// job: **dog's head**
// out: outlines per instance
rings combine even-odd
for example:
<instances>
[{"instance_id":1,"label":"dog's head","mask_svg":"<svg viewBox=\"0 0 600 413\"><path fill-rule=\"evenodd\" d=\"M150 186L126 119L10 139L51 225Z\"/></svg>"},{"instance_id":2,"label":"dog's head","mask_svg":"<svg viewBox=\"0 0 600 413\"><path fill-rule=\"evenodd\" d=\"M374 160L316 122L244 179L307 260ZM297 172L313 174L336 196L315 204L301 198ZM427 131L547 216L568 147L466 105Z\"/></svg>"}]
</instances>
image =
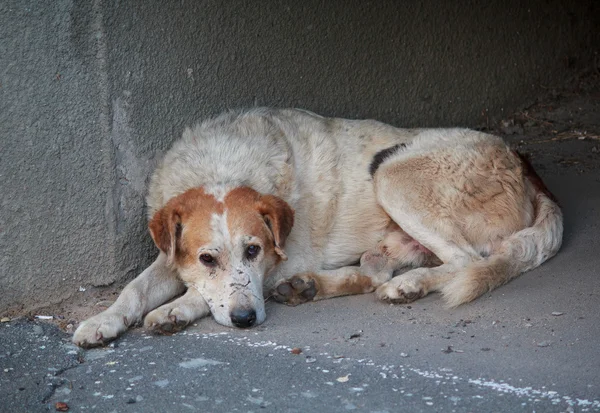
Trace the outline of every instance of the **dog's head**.
<instances>
[{"instance_id":1,"label":"dog's head","mask_svg":"<svg viewBox=\"0 0 600 413\"><path fill-rule=\"evenodd\" d=\"M293 225L294 212L284 200L271 195L263 195L249 188L239 187L226 194L222 202L200 188L191 189L172 199L154 215L149 224L150 231L155 244L167 255L169 265L175 269L189 288L196 288L207 302L216 321L226 326L248 327L262 323L266 317L262 290L263 280L280 261L287 259L283 247Z\"/></svg>"}]
</instances>

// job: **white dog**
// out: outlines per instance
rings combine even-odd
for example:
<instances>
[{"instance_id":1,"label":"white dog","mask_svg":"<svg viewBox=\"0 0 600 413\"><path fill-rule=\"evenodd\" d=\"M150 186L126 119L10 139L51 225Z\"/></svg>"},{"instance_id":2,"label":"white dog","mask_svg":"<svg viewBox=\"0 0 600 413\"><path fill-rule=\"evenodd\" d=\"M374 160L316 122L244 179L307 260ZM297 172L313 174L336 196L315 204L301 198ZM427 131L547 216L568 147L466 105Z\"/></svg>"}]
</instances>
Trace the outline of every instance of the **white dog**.
<instances>
[{"instance_id":1,"label":"white dog","mask_svg":"<svg viewBox=\"0 0 600 413\"><path fill-rule=\"evenodd\" d=\"M246 328L265 320L263 287L277 300L292 305L336 296L375 292L379 299L397 303L407 303L439 290L451 307L467 302L551 258L560 248L563 228L561 210L528 163L511 150L500 138L466 129L400 129L374 121L326 118L301 110L256 109L227 113L187 130L167 154L152 178L147 199L150 233L160 252L155 262L127 286L112 307L80 324L72 340L83 347L104 344L144 317L147 328L168 333L210 313L221 324ZM416 267L393 278L395 271L410 266Z\"/></svg>"}]
</instances>

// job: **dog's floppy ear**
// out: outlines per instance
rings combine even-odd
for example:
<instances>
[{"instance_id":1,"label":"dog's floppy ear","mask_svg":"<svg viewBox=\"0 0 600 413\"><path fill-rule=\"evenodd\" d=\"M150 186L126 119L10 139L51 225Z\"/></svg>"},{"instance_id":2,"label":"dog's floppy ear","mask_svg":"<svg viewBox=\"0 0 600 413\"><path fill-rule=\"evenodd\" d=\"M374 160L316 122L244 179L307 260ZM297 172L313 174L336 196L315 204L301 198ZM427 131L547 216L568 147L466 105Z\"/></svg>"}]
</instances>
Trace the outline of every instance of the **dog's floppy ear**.
<instances>
[{"instance_id":1,"label":"dog's floppy ear","mask_svg":"<svg viewBox=\"0 0 600 413\"><path fill-rule=\"evenodd\" d=\"M272 195L263 195L258 202L257 208L273 234L275 246L275 251L284 261L288 258L282 248L288 235L291 231L294 221L294 210L282 199Z\"/></svg>"},{"instance_id":2,"label":"dog's floppy ear","mask_svg":"<svg viewBox=\"0 0 600 413\"><path fill-rule=\"evenodd\" d=\"M175 255L179 239L181 236L182 228L181 217L178 212L169 206L166 206L154 214L153 218L149 221L149 229L152 237L157 247L167 255L168 259L168 264L171 265Z\"/></svg>"}]
</instances>

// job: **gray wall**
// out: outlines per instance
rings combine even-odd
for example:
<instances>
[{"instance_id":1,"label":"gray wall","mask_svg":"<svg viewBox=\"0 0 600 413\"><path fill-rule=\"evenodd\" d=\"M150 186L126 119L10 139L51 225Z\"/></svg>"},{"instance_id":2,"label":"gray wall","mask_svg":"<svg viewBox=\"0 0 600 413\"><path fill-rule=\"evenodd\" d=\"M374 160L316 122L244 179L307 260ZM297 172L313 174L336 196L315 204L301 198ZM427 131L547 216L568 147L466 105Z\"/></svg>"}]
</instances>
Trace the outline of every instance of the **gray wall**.
<instances>
[{"instance_id":1,"label":"gray wall","mask_svg":"<svg viewBox=\"0 0 600 413\"><path fill-rule=\"evenodd\" d=\"M3 0L0 9L0 309L31 309L69 298L81 286L99 286L130 279L148 265L156 252L147 234L143 202L146 180L156 160L187 125L224 109L257 105L302 107L328 115L375 118L404 126L477 125L485 121L484 112L497 118L531 100L542 86L563 81L571 69L588 63L597 47L597 11L592 0L575 2L567 0L428 2L424 1L217 1L67 1Z\"/></svg>"}]
</instances>

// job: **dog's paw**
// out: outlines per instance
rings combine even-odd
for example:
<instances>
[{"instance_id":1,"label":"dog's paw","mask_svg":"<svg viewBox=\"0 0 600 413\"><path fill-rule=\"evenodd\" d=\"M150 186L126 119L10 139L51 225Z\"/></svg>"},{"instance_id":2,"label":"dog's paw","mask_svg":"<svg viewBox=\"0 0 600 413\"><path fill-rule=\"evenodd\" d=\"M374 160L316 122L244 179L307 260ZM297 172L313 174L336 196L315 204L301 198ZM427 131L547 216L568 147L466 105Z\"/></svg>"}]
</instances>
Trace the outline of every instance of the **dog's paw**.
<instances>
[{"instance_id":1,"label":"dog's paw","mask_svg":"<svg viewBox=\"0 0 600 413\"><path fill-rule=\"evenodd\" d=\"M295 306L313 300L318 292L318 285L313 277L309 274L298 274L288 279L280 281L272 290L270 295L277 301L291 306Z\"/></svg>"},{"instance_id":2,"label":"dog's paw","mask_svg":"<svg viewBox=\"0 0 600 413\"><path fill-rule=\"evenodd\" d=\"M387 269L388 264L389 260L385 255L377 252L367 251L361 256L360 261L360 267L361 273L366 275L377 274Z\"/></svg>"},{"instance_id":3,"label":"dog's paw","mask_svg":"<svg viewBox=\"0 0 600 413\"><path fill-rule=\"evenodd\" d=\"M418 280L411 279L407 277L398 276L380 286L375 293L378 299L384 301L396 304L404 304L412 302L426 295L426 293Z\"/></svg>"},{"instance_id":4,"label":"dog's paw","mask_svg":"<svg viewBox=\"0 0 600 413\"><path fill-rule=\"evenodd\" d=\"M371 251L367 251L361 256L360 263L360 273L370 278L374 287L379 286L388 281L392 278L394 267L392 261L385 255L381 253Z\"/></svg>"},{"instance_id":5,"label":"dog's paw","mask_svg":"<svg viewBox=\"0 0 600 413\"><path fill-rule=\"evenodd\" d=\"M90 348L104 345L113 340L121 333L127 329L129 324L125 316L117 314L112 314L105 311L82 322L73 335L72 342L77 345L84 348Z\"/></svg>"},{"instance_id":6,"label":"dog's paw","mask_svg":"<svg viewBox=\"0 0 600 413\"><path fill-rule=\"evenodd\" d=\"M147 314L144 320L144 327L148 330L155 334L169 335L185 329L192 321L185 310L178 307L172 307L165 305L154 310Z\"/></svg>"}]
</instances>

